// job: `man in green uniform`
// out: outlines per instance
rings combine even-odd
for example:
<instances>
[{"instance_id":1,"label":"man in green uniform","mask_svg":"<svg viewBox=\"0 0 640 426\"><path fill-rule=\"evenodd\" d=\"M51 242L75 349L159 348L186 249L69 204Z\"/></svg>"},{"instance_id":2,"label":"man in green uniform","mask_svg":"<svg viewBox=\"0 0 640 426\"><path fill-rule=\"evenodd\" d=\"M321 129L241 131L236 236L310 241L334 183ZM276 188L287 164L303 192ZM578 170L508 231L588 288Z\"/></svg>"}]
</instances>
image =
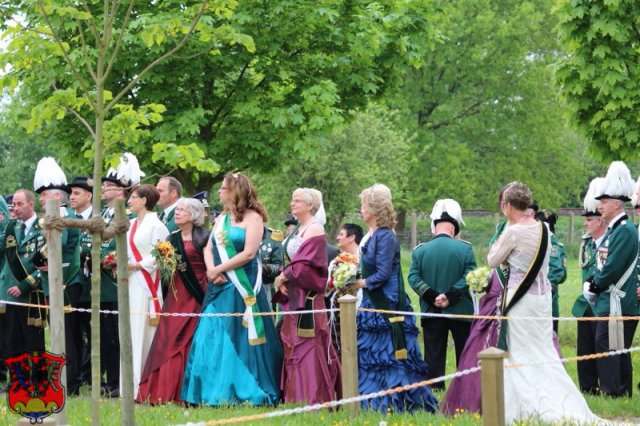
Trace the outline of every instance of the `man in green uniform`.
<instances>
[{"instance_id":1,"label":"man in green uniform","mask_svg":"<svg viewBox=\"0 0 640 426\"><path fill-rule=\"evenodd\" d=\"M71 191L69 198L69 204L79 218L87 220L92 217L93 180L87 177L75 177L68 186ZM92 236L87 230L83 229L80 232L80 268L79 277L83 290L78 303L78 307L86 309L90 309L91 293L91 258ZM73 312L80 331L79 335L75 337L81 355L80 366L80 374L82 382L91 385L90 351L90 343L91 329L90 324L91 314L88 312Z\"/></svg>"},{"instance_id":2,"label":"man in green uniform","mask_svg":"<svg viewBox=\"0 0 640 426\"><path fill-rule=\"evenodd\" d=\"M35 303L44 304L41 288L41 275L36 265L41 256L41 251L46 244L40 228L35 210L35 201L33 193L25 189L20 189L14 194L13 203L16 219L11 220L0 235L0 256L4 259L2 270L0 274L0 298L10 301L24 303ZM1 332L5 335L7 344L4 355L8 357L27 352L44 350L44 327L46 318L44 310L15 305L7 304L4 315L4 327Z\"/></svg>"},{"instance_id":3,"label":"man in green uniform","mask_svg":"<svg viewBox=\"0 0 640 426\"><path fill-rule=\"evenodd\" d=\"M476 268L475 257L470 243L455 238L460 230L460 224L465 224L462 220L460 206L456 201L449 199L437 201L431 214L434 237L431 241L420 245L413 251L408 283L420 297L421 311L427 313L462 314L473 315L473 306L466 279L467 273ZM447 344L449 332L452 334L456 352L456 364L458 362L470 331L471 319L432 318L422 318L422 322L425 356L425 360L429 366L428 379L444 375L445 371ZM444 384L438 383L431 386L444 389Z\"/></svg>"},{"instance_id":4,"label":"man in green uniform","mask_svg":"<svg viewBox=\"0 0 640 426\"><path fill-rule=\"evenodd\" d=\"M555 319L560 316L559 305L559 285L565 282L567 277L566 249L562 243L560 243L555 233L555 225L557 221L557 215L553 212L547 209L543 209L536 213L536 219L546 222L550 231L551 251L549 261L549 269L547 277L552 287L552 315ZM558 328L559 320L553 320L553 330L558 334Z\"/></svg>"},{"instance_id":5,"label":"man in green uniform","mask_svg":"<svg viewBox=\"0 0 640 426\"><path fill-rule=\"evenodd\" d=\"M171 233L179 229L175 222L174 215L177 202L182 195L182 185L176 178L169 176L161 178L157 183L156 188L160 195L157 205L164 210L159 214L159 218Z\"/></svg>"},{"instance_id":6,"label":"man in green uniform","mask_svg":"<svg viewBox=\"0 0 640 426\"><path fill-rule=\"evenodd\" d=\"M598 195L599 187L605 179L596 177L591 183L584 200L584 225L587 232L582 238L579 256L579 262L582 272L582 282L586 281L596 273L597 248L602 241L608 225L598 210L599 201L594 198ZM577 356L590 355L596 353L596 333L597 325L595 321L577 321ZM582 392L593 394L599 394L598 369L597 360L578 361L577 368L580 388ZM572 315L577 318L584 317L593 317L593 309L581 293L573 304Z\"/></svg>"},{"instance_id":7,"label":"man in green uniform","mask_svg":"<svg viewBox=\"0 0 640 426\"><path fill-rule=\"evenodd\" d=\"M275 279L280 273L284 265L284 253L282 243L284 239L284 235L282 231L265 227L262 240L259 251L262 264L262 281L270 305L274 292L273 284Z\"/></svg>"},{"instance_id":8,"label":"man in green uniform","mask_svg":"<svg viewBox=\"0 0 640 426\"><path fill-rule=\"evenodd\" d=\"M63 171L51 157L41 159L37 165L34 180L34 191L39 194L39 200L42 210L46 210L47 201L51 199L58 199L60 206L60 217L77 218L76 214L67 204L70 191ZM62 269L65 307L79 308L83 293L83 287L80 272L80 230L76 228L66 228L61 232L62 252ZM67 395L74 396L79 394L79 390L82 383L80 366L82 357L81 332L80 320L75 312L65 312L65 337L67 376ZM49 298L48 264L37 267L41 271L42 285L45 298Z\"/></svg>"},{"instance_id":9,"label":"man in green uniform","mask_svg":"<svg viewBox=\"0 0 640 426\"><path fill-rule=\"evenodd\" d=\"M597 251L597 272L583 285L583 293L586 299L594 305L594 315L604 318L637 315L638 305L636 297L637 279L635 268L638 255L638 231L625 213L624 202L629 201L634 191L634 183L624 162L615 161L610 166L599 194L596 198L600 201L599 210L604 220L608 221L608 229ZM632 396L632 368L631 357L628 353L598 359L598 367L600 390L610 397ZM629 348L637 325L637 321L626 321L604 320L597 322L596 337L596 352L604 352L615 349Z\"/></svg>"}]
</instances>

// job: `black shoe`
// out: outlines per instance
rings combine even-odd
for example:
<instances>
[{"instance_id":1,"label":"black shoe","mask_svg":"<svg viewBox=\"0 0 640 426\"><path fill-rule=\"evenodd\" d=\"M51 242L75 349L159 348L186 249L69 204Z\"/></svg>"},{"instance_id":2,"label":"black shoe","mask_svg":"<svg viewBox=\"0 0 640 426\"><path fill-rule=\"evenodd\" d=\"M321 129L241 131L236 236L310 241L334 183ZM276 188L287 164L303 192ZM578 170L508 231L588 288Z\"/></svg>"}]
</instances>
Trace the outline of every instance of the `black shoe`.
<instances>
[{"instance_id":1,"label":"black shoe","mask_svg":"<svg viewBox=\"0 0 640 426\"><path fill-rule=\"evenodd\" d=\"M117 389L111 389L107 396L109 398L120 398L120 396L119 389L115 388Z\"/></svg>"}]
</instances>

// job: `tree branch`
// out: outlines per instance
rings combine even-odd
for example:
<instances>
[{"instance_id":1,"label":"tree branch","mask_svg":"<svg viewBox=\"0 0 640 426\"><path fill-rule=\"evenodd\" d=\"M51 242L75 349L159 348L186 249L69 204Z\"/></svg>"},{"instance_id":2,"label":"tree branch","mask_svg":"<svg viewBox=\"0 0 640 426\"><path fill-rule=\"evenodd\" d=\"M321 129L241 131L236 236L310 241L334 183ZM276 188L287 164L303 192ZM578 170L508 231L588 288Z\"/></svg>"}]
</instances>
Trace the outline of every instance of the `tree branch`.
<instances>
[{"instance_id":1,"label":"tree branch","mask_svg":"<svg viewBox=\"0 0 640 426\"><path fill-rule=\"evenodd\" d=\"M76 23L78 27L80 37L82 46L82 51L85 62L86 67L91 77L94 81L96 80L96 76L94 70L91 68L89 58L87 52L87 46L86 41L84 37L84 33L82 29L81 22L76 17Z\"/></svg>"},{"instance_id":2,"label":"tree branch","mask_svg":"<svg viewBox=\"0 0 640 426\"><path fill-rule=\"evenodd\" d=\"M129 84L122 90L109 102L105 108L105 113L107 113L119 100L121 98L132 89L143 76L161 62L172 55L185 45L203 14L206 8L206 1L202 1L201 7L193 21L191 26L188 31L179 43L173 48L152 62L129 82Z\"/></svg>"},{"instance_id":3,"label":"tree branch","mask_svg":"<svg viewBox=\"0 0 640 426\"><path fill-rule=\"evenodd\" d=\"M215 123L219 117L221 113L227 105L230 99L235 93L245 73L249 66L250 62L249 60L242 69L233 87L229 93L225 97L222 103L219 108L215 112L211 121L213 123Z\"/></svg>"},{"instance_id":4,"label":"tree branch","mask_svg":"<svg viewBox=\"0 0 640 426\"><path fill-rule=\"evenodd\" d=\"M90 30L96 41L98 48L101 42L101 38L94 20L93 15L88 7L87 3L83 3L83 7L86 12L88 13L90 17L88 26Z\"/></svg>"},{"instance_id":5,"label":"tree branch","mask_svg":"<svg viewBox=\"0 0 640 426\"><path fill-rule=\"evenodd\" d=\"M95 111L95 103L93 103L89 95L90 92L85 84L81 75L73 63L62 43L61 40L53 26L48 15L45 10L41 0L38 0L38 4L40 8L42 14L47 24L51 30L55 41L63 52L63 55L71 70L80 85L85 92L87 96L88 101Z\"/></svg>"},{"instance_id":6,"label":"tree branch","mask_svg":"<svg viewBox=\"0 0 640 426\"><path fill-rule=\"evenodd\" d=\"M116 61L121 45L125 31L128 25L132 10L135 1L131 0L124 18L123 24L120 30L120 34L118 36L115 47L107 66L106 70L104 74L104 79L107 79Z\"/></svg>"}]
</instances>

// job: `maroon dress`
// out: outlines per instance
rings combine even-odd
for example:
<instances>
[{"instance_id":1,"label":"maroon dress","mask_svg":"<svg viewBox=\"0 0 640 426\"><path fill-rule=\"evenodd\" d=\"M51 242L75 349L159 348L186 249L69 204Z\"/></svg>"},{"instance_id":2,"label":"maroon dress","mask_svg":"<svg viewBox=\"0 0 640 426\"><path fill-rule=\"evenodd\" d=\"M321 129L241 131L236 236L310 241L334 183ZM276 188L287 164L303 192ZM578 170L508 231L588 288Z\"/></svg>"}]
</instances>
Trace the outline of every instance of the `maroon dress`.
<instances>
[{"instance_id":1,"label":"maroon dress","mask_svg":"<svg viewBox=\"0 0 640 426\"><path fill-rule=\"evenodd\" d=\"M162 316L156 333L144 368L136 401L154 404L180 401L180 396L185 367L195 329L198 323L199 317L176 317ZM165 297L162 313L201 313L201 302L192 296L185 286L179 273L175 273L174 284L169 286L168 293ZM191 241L183 241L188 261L204 293L208 284L205 265L202 251L196 249Z\"/></svg>"}]
</instances>

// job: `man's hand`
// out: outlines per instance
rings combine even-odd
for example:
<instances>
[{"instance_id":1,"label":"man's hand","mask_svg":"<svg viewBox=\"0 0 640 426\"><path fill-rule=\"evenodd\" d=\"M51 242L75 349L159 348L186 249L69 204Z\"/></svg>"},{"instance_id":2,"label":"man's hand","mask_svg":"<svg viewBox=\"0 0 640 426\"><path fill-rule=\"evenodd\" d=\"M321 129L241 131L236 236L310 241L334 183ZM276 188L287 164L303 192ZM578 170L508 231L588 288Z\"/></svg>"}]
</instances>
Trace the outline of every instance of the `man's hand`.
<instances>
[{"instance_id":1,"label":"man's hand","mask_svg":"<svg viewBox=\"0 0 640 426\"><path fill-rule=\"evenodd\" d=\"M14 297L19 297L23 294L17 286L12 286L14 287L10 287L7 291L7 294Z\"/></svg>"},{"instance_id":2,"label":"man's hand","mask_svg":"<svg viewBox=\"0 0 640 426\"><path fill-rule=\"evenodd\" d=\"M449 305L449 301L446 295L444 293L437 296L434 302L434 306L443 309L447 308Z\"/></svg>"}]
</instances>

